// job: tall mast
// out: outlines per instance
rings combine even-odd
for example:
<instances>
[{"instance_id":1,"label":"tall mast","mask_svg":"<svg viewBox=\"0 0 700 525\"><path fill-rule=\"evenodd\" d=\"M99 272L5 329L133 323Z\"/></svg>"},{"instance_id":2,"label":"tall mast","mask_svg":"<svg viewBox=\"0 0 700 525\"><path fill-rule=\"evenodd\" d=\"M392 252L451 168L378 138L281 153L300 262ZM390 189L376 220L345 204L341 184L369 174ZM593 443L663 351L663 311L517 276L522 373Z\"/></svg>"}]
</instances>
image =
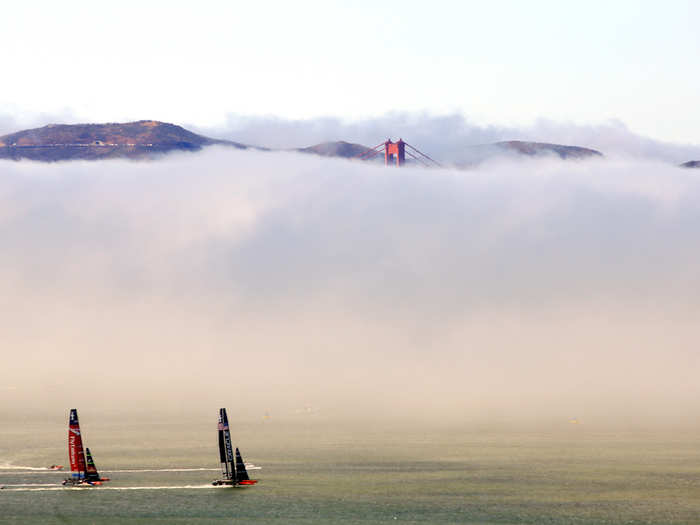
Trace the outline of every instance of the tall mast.
<instances>
[{"instance_id":1,"label":"tall mast","mask_svg":"<svg viewBox=\"0 0 700 525\"><path fill-rule=\"evenodd\" d=\"M226 410L225 408L221 408L219 415L219 439L220 457L222 464L222 471L226 479L236 479L236 474L228 420Z\"/></svg>"},{"instance_id":2,"label":"tall mast","mask_svg":"<svg viewBox=\"0 0 700 525\"><path fill-rule=\"evenodd\" d=\"M218 438L220 457L221 466L223 475L225 479L231 479L231 474L229 470L229 464L226 457L226 451L224 435L224 427L222 415L220 410L219 418L218 423Z\"/></svg>"},{"instance_id":3,"label":"tall mast","mask_svg":"<svg viewBox=\"0 0 700 525\"><path fill-rule=\"evenodd\" d=\"M81 434L77 412L77 409L71 409L69 420L68 445L69 457L71 469L73 479L84 479L86 474L86 463Z\"/></svg>"}]
</instances>

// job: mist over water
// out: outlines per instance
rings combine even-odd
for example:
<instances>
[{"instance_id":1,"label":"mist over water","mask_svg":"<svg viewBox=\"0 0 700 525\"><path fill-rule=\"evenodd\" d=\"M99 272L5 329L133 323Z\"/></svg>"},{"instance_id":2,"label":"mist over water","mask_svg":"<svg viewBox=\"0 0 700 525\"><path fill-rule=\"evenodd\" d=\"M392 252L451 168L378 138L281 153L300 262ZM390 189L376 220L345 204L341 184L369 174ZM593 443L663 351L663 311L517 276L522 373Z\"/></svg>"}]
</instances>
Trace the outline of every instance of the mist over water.
<instances>
[{"instance_id":1,"label":"mist over water","mask_svg":"<svg viewBox=\"0 0 700 525\"><path fill-rule=\"evenodd\" d=\"M700 223L700 179L696 172L651 159L562 162L549 159L490 162L472 170L391 169L304 155L211 149L198 154L172 155L156 162L3 163L0 183L0 306L2 311L0 387L4 412L31 410L61 415L73 405L96 410L208 412L236 401L236 410L249 415L292 415L303 409L332 417L410 418L431 421L565 421L575 417L588 423L633 422L692 424L699 405L697 330L699 299L697 227Z\"/></svg>"}]
</instances>

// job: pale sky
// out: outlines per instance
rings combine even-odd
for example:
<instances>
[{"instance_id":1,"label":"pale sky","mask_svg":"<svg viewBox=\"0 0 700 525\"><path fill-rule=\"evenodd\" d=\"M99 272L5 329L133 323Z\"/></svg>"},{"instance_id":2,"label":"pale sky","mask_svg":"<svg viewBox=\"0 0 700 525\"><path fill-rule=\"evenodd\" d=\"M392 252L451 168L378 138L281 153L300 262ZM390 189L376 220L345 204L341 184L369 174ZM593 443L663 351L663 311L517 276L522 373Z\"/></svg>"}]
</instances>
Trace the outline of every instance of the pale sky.
<instances>
[{"instance_id":1,"label":"pale sky","mask_svg":"<svg viewBox=\"0 0 700 525\"><path fill-rule=\"evenodd\" d=\"M150 119L209 127L225 121L227 114L303 119L330 116L351 120L381 115L391 111L458 113L481 125L527 125L540 118L587 125L620 119L634 132L664 140L700 144L700 71L697 66L700 55L700 3L688 0L646 1L422 1L384 2L368 1L222 2L217 1L179 2L162 2L54 2L14 2L4 5L0 19L3 73L0 91L0 113L18 116L47 114L94 122Z\"/></svg>"}]
</instances>

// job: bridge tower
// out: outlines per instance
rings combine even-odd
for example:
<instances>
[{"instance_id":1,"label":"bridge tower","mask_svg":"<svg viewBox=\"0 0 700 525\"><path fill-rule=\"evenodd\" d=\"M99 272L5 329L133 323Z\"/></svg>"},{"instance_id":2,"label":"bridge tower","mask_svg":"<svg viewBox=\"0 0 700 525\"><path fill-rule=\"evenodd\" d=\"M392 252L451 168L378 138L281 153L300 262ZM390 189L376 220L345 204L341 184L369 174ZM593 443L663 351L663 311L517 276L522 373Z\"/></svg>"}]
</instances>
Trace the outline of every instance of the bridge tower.
<instances>
[{"instance_id":1,"label":"bridge tower","mask_svg":"<svg viewBox=\"0 0 700 525\"><path fill-rule=\"evenodd\" d=\"M394 163L398 168L405 164L405 147L406 143L400 138L397 142L393 142L389 139L384 143L385 165L389 166Z\"/></svg>"},{"instance_id":2,"label":"bridge tower","mask_svg":"<svg viewBox=\"0 0 700 525\"><path fill-rule=\"evenodd\" d=\"M398 167L405 165L407 154L412 162L416 162L425 166L436 166L440 167L439 163L430 157L416 149L416 148L400 139L396 142L392 142L389 138L386 141L366 150L354 157L363 160L369 160L381 154L384 150L385 164L387 166L394 164Z\"/></svg>"}]
</instances>

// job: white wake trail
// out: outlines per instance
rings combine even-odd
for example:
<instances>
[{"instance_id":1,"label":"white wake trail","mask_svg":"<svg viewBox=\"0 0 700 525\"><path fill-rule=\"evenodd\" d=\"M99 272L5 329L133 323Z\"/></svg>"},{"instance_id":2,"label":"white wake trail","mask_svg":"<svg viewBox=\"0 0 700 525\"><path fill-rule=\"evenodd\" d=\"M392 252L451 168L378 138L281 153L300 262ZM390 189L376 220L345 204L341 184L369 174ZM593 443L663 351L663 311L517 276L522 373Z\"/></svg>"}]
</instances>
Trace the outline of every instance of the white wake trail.
<instances>
[{"instance_id":1,"label":"white wake trail","mask_svg":"<svg viewBox=\"0 0 700 525\"><path fill-rule=\"evenodd\" d=\"M0 470L0 475L19 475L17 474L26 475L36 475L53 474L57 474L70 475L70 471L62 470L64 471L57 470L41 469L37 469L29 471L23 471L12 469L14 470Z\"/></svg>"},{"instance_id":2,"label":"white wake trail","mask_svg":"<svg viewBox=\"0 0 700 525\"><path fill-rule=\"evenodd\" d=\"M17 483L15 484L4 484L0 485L0 488L15 487L56 487L56 483Z\"/></svg>"},{"instance_id":3,"label":"white wake trail","mask_svg":"<svg viewBox=\"0 0 700 525\"><path fill-rule=\"evenodd\" d=\"M165 468L161 469L129 469L107 470L101 470L102 472L109 473L129 473L152 472L184 472L207 471L219 471L219 468ZM263 468L251 464L251 465L246 464L246 470L259 470Z\"/></svg>"},{"instance_id":4,"label":"white wake trail","mask_svg":"<svg viewBox=\"0 0 700 525\"><path fill-rule=\"evenodd\" d=\"M112 490L120 491L133 490L187 490L194 489L198 490L205 489L214 489L219 488L209 484L203 485L192 485L170 486L139 486L117 487L67 487L54 485L42 487L28 487L4 488L2 489L9 492L14 491L32 492L37 491L52 491L75 490L95 490L99 491ZM3 485L2 487L17 487L14 485Z\"/></svg>"},{"instance_id":5,"label":"white wake trail","mask_svg":"<svg viewBox=\"0 0 700 525\"><path fill-rule=\"evenodd\" d=\"M152 472L180 472L203 471L217 471L220 469L214 468L179 468L177 469L133 469L111 470L102 470L102 472L109 473L129 473Z\"/></svg>"},{"instance_id":6,"label":"white wake trail","mask_svg":"<svg viewBox=\"0 0 700 525\"><path fill-rule=\"evenodd\" d=\"M13 465L8 463L0 465L0 471L5 470L11 470L9 471L17 470L40 471L51 471L51 469L44 467L33 467L29 466Z\"/></svg>"}]
</instances>

